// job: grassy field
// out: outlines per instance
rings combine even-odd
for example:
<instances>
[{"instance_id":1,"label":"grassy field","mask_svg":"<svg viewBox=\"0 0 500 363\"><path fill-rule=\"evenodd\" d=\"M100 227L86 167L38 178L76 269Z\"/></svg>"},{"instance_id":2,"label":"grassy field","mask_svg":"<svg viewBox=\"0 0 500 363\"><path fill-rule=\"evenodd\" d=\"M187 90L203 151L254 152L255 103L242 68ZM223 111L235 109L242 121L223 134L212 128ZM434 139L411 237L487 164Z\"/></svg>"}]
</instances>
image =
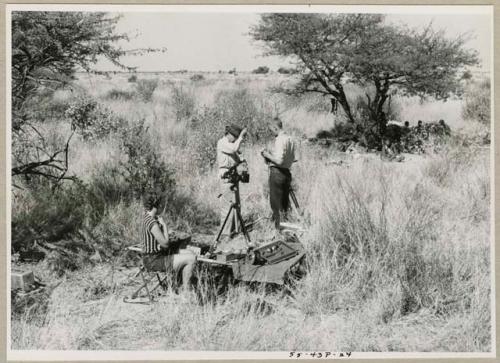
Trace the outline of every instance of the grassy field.
<instances>
[{"instance_id":1,"label":"grassy field","mask_svg":"<svg viewBox=\"0 0 500 363\"><path fill-rule=\"evenodd\" d=\"M301 237L308 253L310 267L308 273L293 289L290 295L239 286L231 290L226 299L205 306L169 292L151 306L123 304L122 297L133 288L127 283L133 267L122 266L117 256L84 264L78 269L57 275L47 260L30 266L41 279L50 283L44 306L36 305L12 317L12 349L247 350L269 351L326 350L330 351L407 352L483 352L491 350L490 148L448 143L438 153L406 156L405 163L383 162L378 155L361 153L346 154L307 141L320 131L331 129L336 121L328 111L329 100L310 96L293 98L271 93L269 89L288 82L282 75L204 74L201 80L191 80L192 74L138 74L139 79L158 79L158 84L150 97L138 98L136 85L124 73L106 77L81 75L76 82L78 91L59 91L54 98L63 104L84 91L132 125L142 119L148 126L152 144L175 178L175 197L170 203L169 224L190 233L216 233L219 209L217 177L204 145L222 134L221 124L202 124L218 118L243 117L233 122L253 122L250 127L258 134L269 117L279 114L298 143L299 161L292 170L297 196L305 212L302 222L307 228ZM412 99L393 99L401 119L415 125L418 119L433 121L444 118L456 134L477 135L488 132L488 127L462 117L462 99L443 101ZM71 143L70 170L88 184L95 183L97 172L124 160L119 137L112 135L96 143L77 135ZM123 246L139 241L139 201L118 201L109 204L94 230L96 238L92 243L105 248L111 237ZM243 148L251 175L250 183L242 186L243 215L269 216L266 167L259 156L259 150L271 141L263 136L250 138ZM257 240L264 240L272 234L270 222L264 221L252 235ZM46 123L47 132L61 135L69 132L69 127L55 121ZM30 205L29 197L19 197L14 201L13 214ZM196 131L192 123L196 123L205 133Z\"/></svg>"}]
</instances>

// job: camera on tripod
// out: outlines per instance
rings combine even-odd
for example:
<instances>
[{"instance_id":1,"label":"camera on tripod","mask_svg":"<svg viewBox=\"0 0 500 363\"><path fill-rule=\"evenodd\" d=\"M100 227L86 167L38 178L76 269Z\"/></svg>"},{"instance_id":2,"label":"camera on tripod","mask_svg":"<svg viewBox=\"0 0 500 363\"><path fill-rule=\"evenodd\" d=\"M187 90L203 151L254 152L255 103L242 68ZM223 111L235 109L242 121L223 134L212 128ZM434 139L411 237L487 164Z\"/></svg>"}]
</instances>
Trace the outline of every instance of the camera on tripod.
<instances>
[{"instance_id":1,"label":"camera on tripod","mask_svg":"<svg viewBox=\"0 0 500 363\"><path fill-rule=\"evenodd\" d=\"M222 178L224 179L228 179L231 184L236 184L239 182L245 183L249 183L249 180L250 176L248 170L248 165L246 161L241 161L228 169L223 175Z\"/></svg>"}]
</instances>

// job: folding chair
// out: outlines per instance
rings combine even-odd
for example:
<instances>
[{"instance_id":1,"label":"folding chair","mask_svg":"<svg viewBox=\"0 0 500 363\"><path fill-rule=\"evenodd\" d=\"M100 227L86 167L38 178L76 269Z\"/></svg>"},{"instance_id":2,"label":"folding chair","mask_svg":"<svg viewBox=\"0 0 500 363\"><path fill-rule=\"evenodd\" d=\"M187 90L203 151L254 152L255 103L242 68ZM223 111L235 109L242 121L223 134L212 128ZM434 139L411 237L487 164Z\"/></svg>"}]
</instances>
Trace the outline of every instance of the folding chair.
<instances>
[{"instance_id":1,"label":"folding chair","mask_svg":"<svg viewBox=\"0 0 500 363\"><path fill-rule=\"evenodd\" d=\"M167 284L166 283L168 276L167 272L163 278L159 277L161 272L152 271L148 271L143 262L142 257L142 250L140 245L134 245L132 246L126 247L126 250L134 253L139 256L140 260L140 265L138 270L132 278L135 279L140 275L142 283L138 289L133 292L130 296L125 296L122 300L126 303L132 303L149 304L154 301L153 294L159 287L166 289ZM140 294L144 290L146 294ZM141 300L147 297L147 301ZM154 277L149 275L154 274Z\"/></svg>"}]
</instances>

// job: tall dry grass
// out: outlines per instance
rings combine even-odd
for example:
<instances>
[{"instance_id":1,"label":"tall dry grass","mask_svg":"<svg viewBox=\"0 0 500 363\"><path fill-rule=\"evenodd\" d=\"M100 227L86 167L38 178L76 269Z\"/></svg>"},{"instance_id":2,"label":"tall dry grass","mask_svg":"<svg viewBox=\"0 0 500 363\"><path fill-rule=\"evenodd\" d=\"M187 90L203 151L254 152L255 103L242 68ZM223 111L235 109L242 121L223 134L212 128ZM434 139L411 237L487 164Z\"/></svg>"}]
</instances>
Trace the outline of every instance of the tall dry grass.
<instances>
[{"instance_id":1,"label":"tall dry grass","mask_svg":"<svg viewBox=\"0 0 500 363\"><path fill-rule=\"evenodd\" d=\"M220 207L216 169L201 170L191 162L192 137L189 113L177 113L179 103L192 105L196 109L213 106L218 93L245 90L262 102L255 107L263 112L278 112L297 139L299 162L293 167L294 187L304 212L299 219L308 229L301 237L308 254L308 274L286 294L241 286L231 289L226 297L211 304L198 305L193 299L180 297L169 292L156 304L148 306L122 304L121 297L133 288L128 283L132 269L120 265L118 259L67 274L52 293L42 322L25 315L13 320L13 349L253 350L408 351L491 351L490 170L488 150L449 145L441 154L411 157L404 163L383 162L377 155L348 155L307 143L306 137L333 126L334 119L322 107L322 100L308 98L292 100L269 93L269 87L286 79L274 77L204 75L204 80L190 81L188 75L173 75L160 79L150 101L110 99L104 96L112 89L127 90L131 87L125 76L118 76L104 86L96 79L80 80L81 85L106 105L129 120L145 119L156 146L175 173L178 200L171 203L170 224L189 232L215 232L218 220L211 220ZM258 153L265 141L244 144L243 150L251 172L251 182L241 186L244 215L269 216L267 170ZM77 138L71 158L74 172L91 181L93 171L122 158L116 140L112 138L100 144L91 144ZM100 243L122 236L131 241L138 240L136 216L141 208L138 203L118 203L109 209L96 231ZM459 101L443 104L401 101L401 113L413 123L418 118L455 120L461 114ZM252 234L257 240L273 233L269 223L265 222ZM173 97L175 87L184 91L183 97ZM450 123L452 128L462 127L463 119ZM341 166L333 162L344 160Z\"/></svg>"}]
</instances>

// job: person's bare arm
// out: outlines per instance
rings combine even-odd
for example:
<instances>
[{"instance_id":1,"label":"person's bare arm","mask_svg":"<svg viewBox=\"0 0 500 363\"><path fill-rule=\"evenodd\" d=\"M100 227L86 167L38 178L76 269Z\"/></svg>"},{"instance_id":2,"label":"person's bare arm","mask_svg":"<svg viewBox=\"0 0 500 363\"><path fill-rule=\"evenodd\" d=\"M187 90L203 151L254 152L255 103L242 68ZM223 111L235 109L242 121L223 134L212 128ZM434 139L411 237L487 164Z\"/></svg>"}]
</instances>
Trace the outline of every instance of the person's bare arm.
<instances>
[{"instance_id":1,"label":"person's bare arm","mask_svg":"<svg viewBox=\"0 0 500 363\"><path fill-rule=\"evenodd\" d=\"M244 128L237 139L232 143L227 143L223 145L221 151L227 154L233 154L239 151L240 146L247 132L247 128Z\"/></svg>"},{"instance_id":2,"label":"person's bare arm","mask_svg":"<svg viewBox=\"0 0 500 363\"><path fill-rule=\"evenodd\" d=\"M151 231L153 235L160 245L164 248L168 248L169 243L168 238L168 233L166 238L164 234L161 230L158 224L155 223L151 229Z\"/></svg>"},{"instance_id":3,"label":"person's bare arm","mask_svg":"<svg viewBox=\"0 0 500 363\"><path fill-rule=\"evenodd\" d=\"M274 164L279 167L282 165L285 151L285 146L281 142L277 140L275 145L274 152L272 153L264 149L261 152L261 154L264 158L268 160Z\"/></svg>"},{"instance_id":4,"label":"person's bare arm","mask_svg":"<svg viewBox=\"0 0 500 363\"><path fill-rule=\"evenodd\" d=\"M267 150L262 150L261 153L262 156L269 161L278 166L280 166L282 162L282 159L277 158Z\"/></svg>"}]
</instances>

